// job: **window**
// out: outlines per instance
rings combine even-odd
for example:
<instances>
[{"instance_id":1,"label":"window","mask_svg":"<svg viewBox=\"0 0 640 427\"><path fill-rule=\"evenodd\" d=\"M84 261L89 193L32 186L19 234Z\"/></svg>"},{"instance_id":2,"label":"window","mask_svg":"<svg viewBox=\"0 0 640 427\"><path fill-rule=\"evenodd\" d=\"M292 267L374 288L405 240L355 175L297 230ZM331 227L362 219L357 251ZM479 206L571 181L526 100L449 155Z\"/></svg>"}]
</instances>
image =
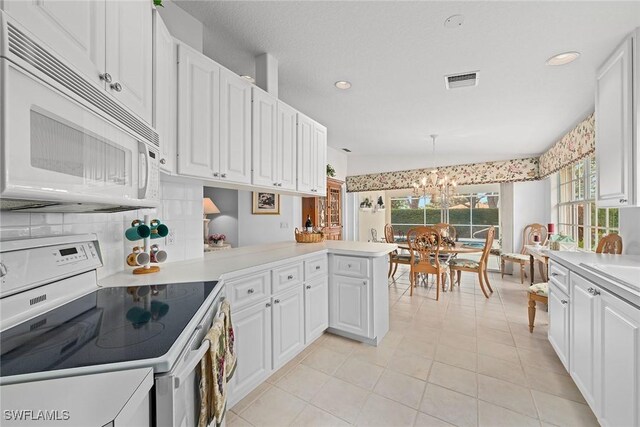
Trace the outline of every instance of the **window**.
<instances>
[{"instance_id":1,"label":"window","mask_svg":"<svg viewBox=\"0 0 640 427\"><path fill-rule=\"evenodd\" d=\"M596 173L597 167L594 155L564 168L558 172L558 232L570 236L577 242L580 249L594 251L601 237L606 234L618 232L618 208L598 208L595 203L597 178Z\"/></svg>"},{"instance_id":2,"label":"window","mask_svg":"<svg viewBox=\"0 0 640 427\"><path fill-rule=\"evenodd\" d=\"M451 199L449 212L450 222L456 229L458 238L484 238L485 234L481 232L492 225L496 228L496 239L499 238L499 192L485 192L482 193L458 194ZM405 233L411 228L418 225L432 225L440 222L440 205L437 200L431 200L430 196L423 197L408 196L404 197L391 197L391 222L396 233L400 232Z\"/></svg>"}]
</instances>

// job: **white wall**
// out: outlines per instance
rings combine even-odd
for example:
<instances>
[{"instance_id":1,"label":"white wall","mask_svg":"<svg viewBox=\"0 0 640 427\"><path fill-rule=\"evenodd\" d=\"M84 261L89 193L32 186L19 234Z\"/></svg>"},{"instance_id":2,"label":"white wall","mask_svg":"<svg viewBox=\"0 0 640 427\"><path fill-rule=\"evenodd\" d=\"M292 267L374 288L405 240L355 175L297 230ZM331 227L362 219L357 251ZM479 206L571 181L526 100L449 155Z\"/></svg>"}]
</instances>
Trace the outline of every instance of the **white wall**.
<instances>
[{"instance_id":1,"label":"white wall","mask_svg":"<svg viewBox=\"0 0 640 427\"><path fill-rule=\"evenodd\" d=\"M359 214L358 215L359 230L358 239L359 241L368 242L371 238L371 229L373 228L377 230L377 235L379 239L384 237L384 227L386 223L386 218L388 210L375 212L371 211L365 211L358 209ZM376 205L378 197L381 197L386 205L386 196L384 191L380 191L378 192L372 192L358 193L358 206L365 198L369 198Z\"/></svg>"},{"instance_id":2,"label":"white wall","mask_svg":"<svg viewBox=\"0 0 640 427\"><path fill-rule=\"evenodd\" d=\"M209 224L209 234L218 233L226 235L226 242L230 244L234 247L238 246L239 238L238 233L239 229L238 216L238 191L229 189L206 187L204 189L204 197L210 197L220 211L220 214L207 215L211 221Z\"/></svg>"},{"instance_id":3,"label":"white wall","mask_svg":"<svg viewBox=\"0 0 640 427\"><path fill-rule=\"evenodd\" d=\"M238 246L244 246L282 241L295 241L294 228L302 228L302 212L301 197L295 196L281 196L280 201L281 205L280 210L280 215L256 215L252 214L252 191L238 191Z\"/></svg>"},{"instance_id":4,"label":"white wall","mask_svg":"<svg viewBox=\"0 0 640 427\"><path fill-rule=\"evenodd\" d=\"M634 207L632 208L623 208L619 209L619 232L623 240L623 249L625 254L640 255L640 207Z\"/></svg>"},{"instance_id":5,"label":"white wall","mask_svg":"<svg viewBox=\"0 0 640 427\"><path fill-rule=\"evenodd\" d=\"M327 149L327 163L333 166L336 172L335 178L342 181L346 180L347 172L347 154L341 150L329 147Z\"/></svg>"},{"instance_id":6,"label":"white wall","mask_svg":"<svg viewBox=\"0 0 640 427\"><path fill-rule=\"evenodd\" d=\"M80 214L68 213L28 213L0 212L0 239L5 240L18 238L51 236L67 234L97 233L105 266L97 271L100 278L119 272L126 268L125 257L136 244L124 238L124 231L134 219L142 219L145 213L149 213L153 218L158 218L168 226L175 237L175 244L167 246L164 239L153 240L167 251L169 262L201 257L203 253L202 236L202 189L201 185L180 181L168 181L163 174L161 186L161 206L158 210L148 209L115 213L84 213Z\"/></svg>"},{"instance_id":7,"label":"white wall","mask_svg":"<svg viewBox=\"0 0 640 427\"><path fill-rule=\"evenodd\" d=\"M532 223L548 224L551 220L549 186L546 179L541 181L519 182L513 183L513 245L514 251L520 251L523 243L522 238L523 231L525 226Z\"/></svg>"},{"instance_id":8,"label":"white wall","mask_svg":"<svg viewBox=\"0 0 640 427\"><path fill-rule=\"evenodd\" d=\"M203 52L203 35L204 27L202 23L169 0L163 0L164 7L157 8L162 19L172 36L185 43L200 52Z\"/></svg>"}]
</instances>

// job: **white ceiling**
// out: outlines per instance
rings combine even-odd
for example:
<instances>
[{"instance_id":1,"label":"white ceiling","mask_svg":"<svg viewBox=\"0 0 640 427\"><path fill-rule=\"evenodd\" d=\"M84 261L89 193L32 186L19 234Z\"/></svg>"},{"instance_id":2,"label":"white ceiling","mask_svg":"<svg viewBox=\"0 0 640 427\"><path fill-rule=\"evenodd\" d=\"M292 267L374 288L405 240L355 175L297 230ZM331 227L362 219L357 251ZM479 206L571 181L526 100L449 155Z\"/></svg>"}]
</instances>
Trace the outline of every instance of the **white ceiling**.
<instances>
[{"instance_id":1,"label":"white ceiling","mask_svg":"<svg viewBox=\"0 0 640 427\"><path fill-rule=\"evenodd\" d=\"M268 52L279 60L279 88L280 98L327 126L329 130L329 145L336 148L346 147L354 151L349 157L349 174L431 165L429 134L438 134L438 163L444 164L506 159L539 154L593 110L595 70L623 38L640 23L640 2L448 2L342 1L228 2L181 0L176 3L205 24L204 52L239 74L255 74L253 56ZM479 87L446 91L443 75L480 69ZM582 54L576 62L562 67L546 67L545 60L553 54L574 49ZM452 14L464 14L464 26L448 30L442 23ZM339 80L348 80L354 85L349 91L341 91L332 84Z\"/></svg>"}]
</instances>

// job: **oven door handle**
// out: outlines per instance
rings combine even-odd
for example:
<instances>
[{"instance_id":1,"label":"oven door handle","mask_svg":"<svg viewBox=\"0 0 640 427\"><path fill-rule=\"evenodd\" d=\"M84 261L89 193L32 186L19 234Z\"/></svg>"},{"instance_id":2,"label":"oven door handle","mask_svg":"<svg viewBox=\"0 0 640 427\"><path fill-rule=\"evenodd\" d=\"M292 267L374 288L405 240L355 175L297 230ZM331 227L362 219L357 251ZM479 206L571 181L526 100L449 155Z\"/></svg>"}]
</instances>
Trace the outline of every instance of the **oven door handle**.
<instances>
[{"instance_id":1,"label":"oven door handle","mask_svg":"<svg viewBox=\"0 0 640 427\"><path fill-rule=\"evenodd\" d=\"M204 340L198 349L190 351L188 355L185 358L183 362L174 375L174 388L178 389L183 381L185 381L186 377L194 370L197 365L202 359L205 354L210 348L210 344L209 340Z\"/></svg>"}]
</instances>

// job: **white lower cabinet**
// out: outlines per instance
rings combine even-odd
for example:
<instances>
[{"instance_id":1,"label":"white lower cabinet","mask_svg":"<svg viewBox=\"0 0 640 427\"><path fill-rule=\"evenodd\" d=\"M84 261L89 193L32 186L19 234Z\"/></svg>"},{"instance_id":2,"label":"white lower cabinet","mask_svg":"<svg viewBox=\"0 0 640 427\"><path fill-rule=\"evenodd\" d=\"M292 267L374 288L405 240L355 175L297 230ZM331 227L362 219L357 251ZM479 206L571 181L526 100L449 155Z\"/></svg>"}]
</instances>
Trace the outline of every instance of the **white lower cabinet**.
<instances>
[{"instance_id":1,"label":"white lower cabinet","mask_svg":"<svg viewBox=\"0 0 640 427\"><path fill-rule=\"evenodd\" d=\"M595 359L594 361L596 342L596 297L593 284L580 276L570 273L570 282L572 298L570 312L570 373L585 399L589 404L594 405L595 377Z\"/></svg>"},{"instance_id":2,"label":"white lower cabinet","mask_svg":"<svg viewBox=\"0 0 640 427\"><path fill-rule=\"evenodd\" d=\"M551 279L549 282L548 309L550 321L549 320L548 338L566 369L569 371L569 298Z\"/></svg>"},{"instance_id":3,"label":"white lower cabinet","mask_svg":"<svg viewBox=\"0 0 640 427\"><path fill-rule=\"evenodd\" d=\"M332 281L332 290L330 318L330 327L354 334L367 337L369 336L369 280L365 278L358 278L339 276L335 275Z\"/></svg>"},{"instance_id":4,"label":"white lower cabinet","mask_svg":"<svg viewBox=\"0 0 640 427\"><path fill-rule=\"evenodd\" d=\"M234 330L236 339L236 347L238 358L237 368L231 381L231 385L234 396L243 396L267 378L272 369L272 351L271 302L267 300L250 307L233 313Z\"/></svg>"},{"instance_id":5,"label":"white lower cabinet","mask_svg":"<svg viewBox=\"0 0 640 427\"><path fill-rule=\"evenodd\" d=\"M305 318L304 309L304 294L302 286L298 286L290 291L284 292L272 298L272 316L273 358L273 369L278 369L301 351L305 344L304 337L304 322Z\"/></svg>"},{"instance_id":6,"label":"white lower cabinet","mask_svg":"<svg viewBox=\"0 0 640 427\"><path fill-rule=\"evenodd\" d=\"M304 292L305 316L305 344L309 344L321 335L327 329L329 321L329 309L328 304L329 300L328 289L328 279L325 275L325 277L311 281L306 283Z\"/></svg>"},{"instance_id":7,"label":"white lower cabinet","mask_svg":"<svg viewBox=\"0 0 640 427\"><path fill-rule=\"evenodd\" d=\"M602 426L640 426L640 309L571 270L569 276L570 300L551 280L549 299L549 340L564 364L568 360L570 374ZM568 303L562 303L566 299Z\"/></svg>"}]
</instances>

